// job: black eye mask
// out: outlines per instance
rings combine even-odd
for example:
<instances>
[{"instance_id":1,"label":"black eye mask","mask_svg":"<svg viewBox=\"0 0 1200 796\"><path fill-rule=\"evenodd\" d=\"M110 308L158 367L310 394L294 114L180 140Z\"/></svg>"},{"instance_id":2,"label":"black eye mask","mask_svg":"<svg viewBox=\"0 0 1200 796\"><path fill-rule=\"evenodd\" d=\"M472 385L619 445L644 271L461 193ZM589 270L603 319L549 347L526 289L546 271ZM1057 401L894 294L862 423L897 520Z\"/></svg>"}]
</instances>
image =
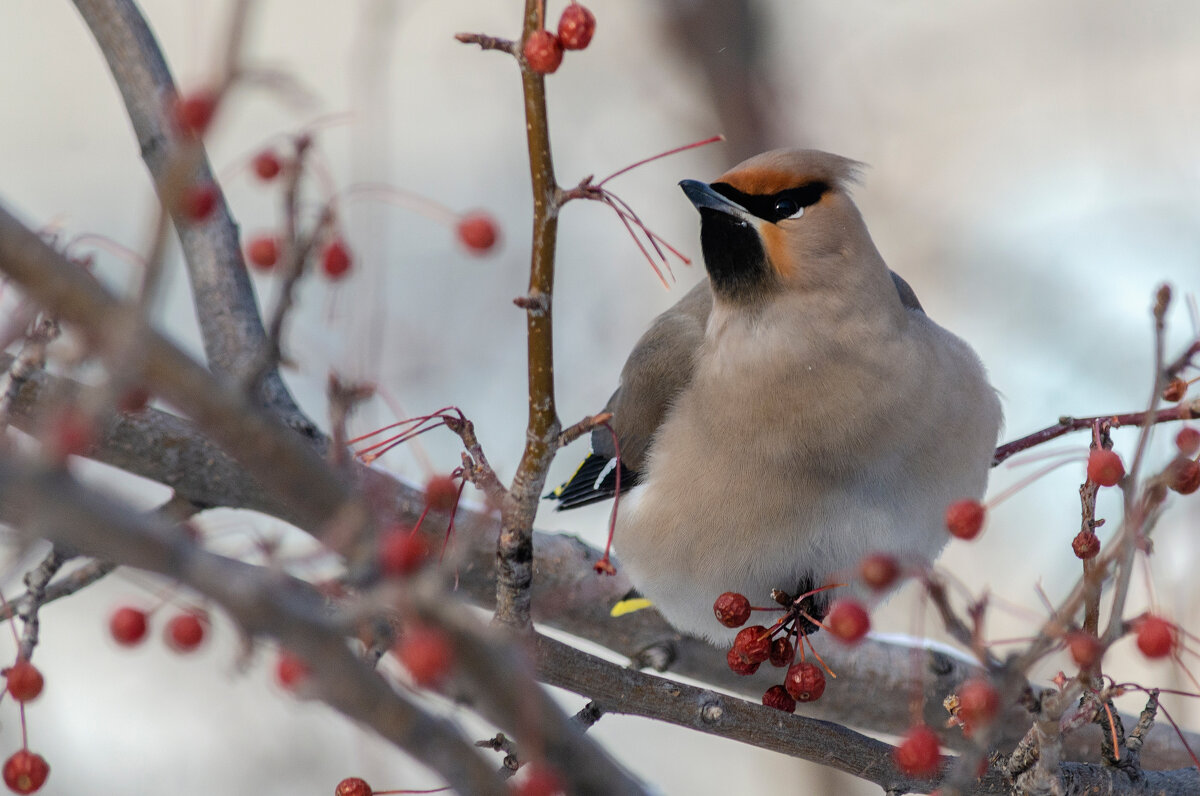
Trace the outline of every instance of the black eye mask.
<instances>
[{"instance_id":1,"label":"black eye mask","mask_svg":"<svg viewBox=\"0 0 1200 796\"><path fill-rule=\"evenodd\" d=\"M744 208L755 216L772 223L777 223L796 214L799 210L816 204L825 193L830 190L830 186L824 182L816 181L768 195L752 195L741 192L726 183L719 182L709 185L713 190Z\"/></svg>"}]
</instances>

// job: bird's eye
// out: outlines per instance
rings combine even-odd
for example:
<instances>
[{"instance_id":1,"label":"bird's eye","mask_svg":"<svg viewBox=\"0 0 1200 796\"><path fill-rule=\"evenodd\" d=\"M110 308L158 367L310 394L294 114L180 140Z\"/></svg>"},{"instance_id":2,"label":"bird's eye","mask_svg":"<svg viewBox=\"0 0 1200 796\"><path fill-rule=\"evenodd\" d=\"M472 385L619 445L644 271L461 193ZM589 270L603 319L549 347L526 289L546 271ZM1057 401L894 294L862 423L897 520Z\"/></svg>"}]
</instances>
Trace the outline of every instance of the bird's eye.
<instances>
[{"instance_id":1,"label":"bird's eye","mask_svg":"<svg viewBox=\"0 0 1200 796\"><path fill-rule=\"evenodd\" d=\"M789 197L782 197L775 202L774 209L776 218L780 220L786 219L797 218L803 215L804 209L797 201Z\"/></svg>"}]
</instances>

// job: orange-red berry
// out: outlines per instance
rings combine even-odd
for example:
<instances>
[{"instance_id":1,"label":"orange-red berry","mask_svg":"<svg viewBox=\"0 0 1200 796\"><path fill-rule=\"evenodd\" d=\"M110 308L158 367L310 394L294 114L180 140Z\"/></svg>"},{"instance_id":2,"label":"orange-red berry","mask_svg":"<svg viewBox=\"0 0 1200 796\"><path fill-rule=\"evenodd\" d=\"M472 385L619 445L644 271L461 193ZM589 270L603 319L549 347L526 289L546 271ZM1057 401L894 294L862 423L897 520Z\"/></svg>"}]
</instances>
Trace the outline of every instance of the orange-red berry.
<instances>
[{"instance_id":1,"label":"orange-red berry","mask_svg":"<svg viewBox=\"0 0 1200 796\"><path fill-rule=\"evenodd\" d=\"M451 476L443 475L434 475L426 483L424 489L424 497L426 506L436 511L448 512L456 507L458 503L460 490L460 481Z\"/></svg>"},{"instance_id":2,"label":"orange-red berry","mask_svg":"<svg viewBox=\"0 0 1200 796\"><path fill-rule=\"evenodd\" d=\"M1190 457L1196 455L1200 450L1200 429L1189 426L1184 426L1177 434L1175 441L1177 448L1181 455Z\"/></svg>"},{"instance_id":3,"label":"orange-red berry","mask_svg":"<svg viewBox=\"0 0 1200 796\"><path fill-rule=\"evenodd\" d=\"M1074 538L1072 542L1072 548L1075 555L1079 558L1085 560L1095 557L1101 549L1101 543L1098 537L1094 532L1086 531L1080 531Z\"/></svg>"},{"instance_id":4,"label":"orange-red berry","mask_svg":"<svg viewBox=\"0 0 1200 796\"><path fill-rule=\"evenodd\" d=\"M252 163L252 167L256 175L263 181L269 181L278 176L282 169L281 161L274 151L267 149L257 154L254 158Z\"/></svg>"},{"instance_id":5,"label":"orange-red berry","mask_svg":"<svg viewBox=\"0 0 1200 796\"><path fill-rule=\"evenodd\" d=\"M1104 653L1104 648L1099 640L1093 635L1080 631L1074 631L1066 635L1067 648L1074 662L1082 668L1090 667L1100 660Z\"/></svg>"},{"instance_id":6,"label":"orange-red berry","mask_svg":"<svg viewBox=\"0 0 1200 796\"><path fill-rule=\"evenodd\" d=\"M884 590L890 588L895 582L899 576L900 570L898 563L893 556L882 553L876 553L864 557L859 563L859 575L865 584L875 590Z\"/></svg>"},{"instance_id":7,"label":"orange-red berry","mask_svg":"<svg viewBox=\"0 0 1200 796\"><path fill-rule=\"evenodd\" d=\"M279 254L279 243L275 235L265 234L252 238L246 246L246 258L253 265L264 270L270 269L277 263Z\"/></svg>"},{"instance_id":8,"label":"orange-red berry","mask_svg":"<svg viewBox=\"0 0 1200 796\"><path fill-rule=\"evenodd\" d=\"M538 762L531 762L522 768L523 776L516 785L513 796L555 796L566 792L566 784L558 772L546 764Z\"/></svg>"},{"instance_id":9,"label":"orange-red berry","mask_svg":"<svg viewBox=\"0 0 1200 796\"><path fill-rule=\"evenodd\" d=\"M1169 382L1164 389L1162 395L1163 400L1170 402L1178 402L1186 395L1188 387L1187 381L1181 378L1177 377Z\"/></svg>"},{"instance_id":10,"label":"orange-red berry","mask_svg":"<svg viewBox=\"0 0 1200 796\"><path fill-rule=\"evenodd\" d=\"M826 682L824 675L820 668L810 662L801 662L790 667L785 675L784 686L788 694L799 702L811 702L819 699L825 690Z\"/></svg>"},{"instance_id":11,"label":"orange-red berry","mask_svg":"<svg viewBox=\"0 0 1200 796\"><path fill-rule=\"evenodd\" d=\"M751 615L751 606L749 600L742 594L731 592L725 592L718 597L713 606L715 616L720 623L726 627L735 628L744 625Z\"/></svg>"},{"instance_id":12,"label":"orange-red berry","mask_svg":"<svg viewBox=\"0 0 1200 796\"><path fill-rule=\"evenodd\" d=\"M555 72L561 64L563 57L563 45L556 35L546 30L536 30L530 34L523 47L523 53L526 61L531 69L541 74L549 74Z\"/></svg>"},{"instance_id":13,"label":"orange-red berry","mask_svg":"<svg viewBox=\"0 0 1200 796\"><path fill-rule=\"evenodd\" d=\"M143 640L146 634L148 625L148 618L146 612L132 607L120 607L110 617L110 632L115 641L122 646L134 646Z\"/></svg>"},{"instance_id":14,"label":"orange-red berry","mask_svg":"<svg viewBox=\"0 0 1200 796\"><path fill-rule=\"evenodd\" d=\"M581 50L586 48L592 39L595 31L596 21L594 14L587 8L573 1L562 13L558 27L558 37L564 49L569 50Z\"/></svg>"},{"instance_id":15,"label":"orange-red berry","mask_svg":"<svg viewBox=\"0 0 1200 796\"><path fill-rule=\"evenodd\" d=\"M380 538L379 555L380 568L386 576L406 576L420 568L428 557L430 552L427 543L419 534L401 526L393 526Z\"/></svg>"},{"instance_id":16,"label":"orange-red berry","mask_svg":"<svg viewBox=\"0 0 1200 796\"><path fill-rule=\"evenodd\" d=\"M172 617L167 624L165 637L169 647L175 651L183 653L194 651L203 643L206 633L207 620L196 612L190 611Z\"/></svg>"},{"instance_id":17,"label":"orange-red berry","mask_svg":"<svg viewBox=\"0 0 1200 796\"><path fill-rule=\"evenodd\" d=\"M1000 701L999 693L986 679L978 678L973 678L964 682L958 689L959 705L959 716L968 724L972 726L979 726L989 723L999 711Z\"/></svg>"},{"instance_id":18,"label":"orange-red berry","mask_svg":"<svg viewBox=\"0 0 1200 796\"><path fill-rule=\"evenodd\" d=\"M1175 626L1163 618L1153 615L1148 615L1139 621L1136 630L1136 640L1138 648L1146 657L1154 659L1165 657L1171 654L1177 643L1177 632Z\"/></svg>"},{"instance_id":19,"label":"orange-red berry","mask_svg":"<svg viewBox=\"0 0 1200 796\"><path fill-rule=\"evenodd\" d=\"M1116 485L1125 475L1125 469L1119 455L1112 450L1097 448L1090 452L1087 465L1087 476L1089 480L1101 486L1110 487Z\"/></svg>"},{"instance_id":20,"label":"orange-red berry","mask_svg":"<svg viewBox=\"0 0 1200 796\"><path fill-rule=\"evenodd\" d=\"M459 239L467 249L474 253L481 254L492 249L498 238L497 226L491 216L483 212L477 211L464 216L457 225L457 235Z\"/></svg>"},{"instance_id":21,"label":"orange-red berry","mask_svg":"<svg viewBox=\"0 0 1200 796\"><path fill-rule=\"evenodd\" d=\"M342 279L351 268L352 260L349 251L343 240L339 237L331 241L326 247L322 255L322 269L326 276L332 280Z\"/></svg>"},{"instance_id":22,"label":"orange-red berry","mask_svg":"<svg viewBox=\"0 0 1200 796\"><path fill-rule=\"evenodd\" d=\"M295 689L309 674L308 666L297 656L283 649L276 660L275 677L278 684L285 689L290 690Z\"/></svg>"},{"instance_id":23,"label":"orange-red berry","mask_svg":"<svg viewBox=\"0 0 1200 796\"><path fill-rule=\"evenodd\" d=\"M39 696L43 689L44 679L39 670L29 661L19 658L14 665L5 671L8 692L19 702L28 702Z\"/></svg>"},{"instance_id":24,"label":"orange-red berry","mask_svg":"<svg viewBox=\"0 0 1200 796\"><path fill-rule=\"evenodd\" d=\"M219 97L215 92L209 89L200 89L191 94L177 98L174 105L174 111L175 123L179 130L198 136L202 136L210 124L217 108Z\"/></svg>"},{"instance_id":25,"label":"orange-red berry","mask_svg":"<svg viewBox=\"0 0 1200 796\"><path fill-rule=\"evenodd\" d=\"M899 769L910 776L925 778L931 777L937 773L940 761L939 742L935 733L927 725L919 724L909 729L893 752L893 759Z\"/></svg>"},{"instance_id":26,"label":"orange-red berry","mask_svg":"<svg viewBox=\"0 0 1200 796\"><path fill-rule=\"evenodd\" d=\"M348 777L339 782L335 789L335 796L373 796L373 791L367 782L361 778L353 777Z\"/></svg>"},{"instance_id":27,"label":"orange-red berry","mask_svg":"<svg viewBox=\"0 0 1200 796\"><path fill-rule=\"evenodd\" d=\"M394 651L399 660L409 672L415 684L422 687L432 688L440 684L449 674L453 661L453 649L446 635L436 628L424 627L413 627L400 639Z\"/></svg>"},{"instance_id":28,"label":"orange-red berry","mask_svg":"<svg viewBox=\"0 0 1200 796\"><path fill-rule=\"evenodd\" d=\"M216 208L217 200L217 189L212 183L202 183L186 187L180 196L179 211L186 219L196 223L208 218Z\"/></svg>"},{"instance_id":29,"label":"orange-red berry","mask_svg":"<svg viewBox=\"0 0 1200 796\"><path fill-rule=\"evenodd\" d=\"M50 768L44 758L26 749L20 749L5 761L3 768L3 775L4 781L8 788L16 793L25 794L33 793L39 790L47 780Z\"/></svg>"},{"instance_id":30,"label":"orange-red berry","mask_svg":"<svg viewBox=\"0 0 1200 796\"><path fill-rule=\"evenodd\" d=\"M847 643L855 643L861 640L868 632L870 628L870 622L868 614L864 607L854 600L844 599L835 602L825 620L825 624L834 636Z\"/></svg>"},{"instance_id":31,"label":"orange-red berry","mask_svg":"<svg viewBox=\"0 0 1200 796\"><path fill-rule=\"evenodd\" d=\"M762 698L762 704L789 713L794 712L797 702L787 691L785 687L781 685L774 685L765 692Z\"/></svg>"},{"instance_id":32,"label":"orange-red berry","mask_svg":"<svg viewBox=\"0 0 1200 796\"><path fill-rule=\"evenodd\" d=\"M964 499L951 504L947 509L945 517L946 526L951 535L961 539L968 540L974 539L981 531L985 517L985 507L978 500Z\"/></svg>"}]
</instances>

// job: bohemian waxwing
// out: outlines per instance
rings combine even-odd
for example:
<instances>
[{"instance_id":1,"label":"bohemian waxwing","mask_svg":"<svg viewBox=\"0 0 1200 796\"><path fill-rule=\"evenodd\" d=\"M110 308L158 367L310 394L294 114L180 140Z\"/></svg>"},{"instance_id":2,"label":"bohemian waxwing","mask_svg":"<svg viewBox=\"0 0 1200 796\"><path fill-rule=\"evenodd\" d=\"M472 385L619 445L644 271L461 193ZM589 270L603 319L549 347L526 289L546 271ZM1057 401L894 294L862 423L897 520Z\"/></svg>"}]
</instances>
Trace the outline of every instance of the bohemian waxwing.
<instances>
[{"instance_id":1,"label":"bohemian waxwing","mask_svg":"<svg viewBox=\"0 0 1200 796\"><path fill-rule=\"evenodd\" d=\"M1000 404L973 349L927 317L910 286L884 264L848 191L860 164L814 150L776 150L748 159L709 184L687 179L679 185L701 215L701 247L709 277L656 319L631 352L608 406L621 454L621 496L613 544L631 581L679 631L725 643L735 634L714 619L713 602L724 591L740 592L757 605L770 604L774 589L796 595L835 581L851 585L817 595L808 611L824 617L831 599L856 592L856 566L865 555L884 551L907 563L929 562L947 542L944 511L954 500L982 497L1001 420ZM593 451L573 478L553 493L564 509L612 496L615 483L614 445L608 429L593 433Z\"/></svg>"}]
</instances>

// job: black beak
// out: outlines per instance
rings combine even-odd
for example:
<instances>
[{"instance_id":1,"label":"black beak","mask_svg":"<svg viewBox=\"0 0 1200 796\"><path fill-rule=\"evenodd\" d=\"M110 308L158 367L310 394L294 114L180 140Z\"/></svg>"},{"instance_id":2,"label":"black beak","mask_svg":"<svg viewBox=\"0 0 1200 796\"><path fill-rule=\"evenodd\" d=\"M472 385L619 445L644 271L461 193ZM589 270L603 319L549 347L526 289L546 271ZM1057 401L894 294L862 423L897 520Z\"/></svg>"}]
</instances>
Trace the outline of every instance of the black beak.
<instances>
[{"instance_id":1,"label":"black beak","mask_svg":"<svg viewBox=\"0 0 1200 796\"><path fill-rule=\"evenodd\" d=\"M750 214L746 209L717 192L709 185L700 181L687 179L682 180L679 184L686 196L698 210L707 209L726 214L744 221L749 219Z\"/></svg>"}]
</instances>

